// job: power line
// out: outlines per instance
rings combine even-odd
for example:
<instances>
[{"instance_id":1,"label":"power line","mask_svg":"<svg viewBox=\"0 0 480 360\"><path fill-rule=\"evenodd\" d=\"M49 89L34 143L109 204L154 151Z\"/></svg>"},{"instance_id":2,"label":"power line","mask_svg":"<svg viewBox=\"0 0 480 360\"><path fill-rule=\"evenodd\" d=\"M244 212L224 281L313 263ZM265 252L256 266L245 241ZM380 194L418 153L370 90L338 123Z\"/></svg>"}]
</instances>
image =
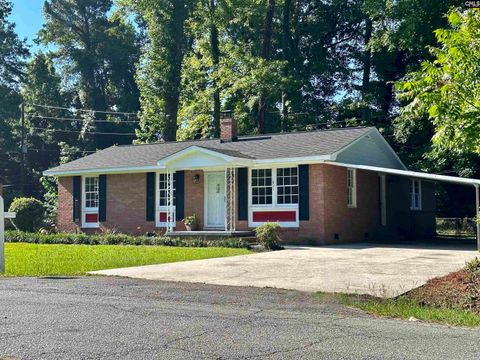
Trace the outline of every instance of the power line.
<instances>
[{"instance_id":1,"label":"power line","mask_svg":"<svg viewBox=\"0 0 480 360\"><path fill-rule=\"evenodd\" d=\"M98 132L92 131L94 132L77 130L76 131L70 130L54 129L42 128L34 127L31 129L39 130L59 132L72 133L82 133L89 134L108 135L113 135L130 136L134 136L137 134L135 133L126 133L106 132Z\"/></svg>"},{"instance_id":2,"label":"power line","mask_svg":"<svg viewBox=\"0 0 480 360\"><path fill-rule=\"evenodd\" d=\"M50 109L65 110L72 112L88 112L92 113L113 114L119 114L131 116L137 116L137 113L130 112L108 111L99 110L87 109L80 109L71 107L71 108L56 106L49 105L35 104L25 104L28 105L38 107L46 108Z\"/></svg>"},{"instance_id":3,"label":"power line","mask_svg":"<svg viewBox=\"0 0 480 360\"><path fill-rule=\"evenodd\" d=\"M41 149L29 148L28 151L45 152L60 152L63 150L59 149ZM68 152L83 153L93 153L98 152L95 150L90 151L84 150L85 151L79 150L68 150Z\"/></svg>"},{"instance_id":4,"label":"power line","mask_svg":"<svg viewBox=\"0 0 480 360\"><path fill-rule=\"evenodd\" d=\"M38 115L27 115L31 118L43 119L50 120L66 121L73 122L84 122L86 121L91 122L106 123L115 124L134 123L138 123L141 121L135 120L113 121L105 119L98 119L100 120L92 119L93 120L88 119L88 120L76 118L54 117Z\"/></svg>"}]
</instances>

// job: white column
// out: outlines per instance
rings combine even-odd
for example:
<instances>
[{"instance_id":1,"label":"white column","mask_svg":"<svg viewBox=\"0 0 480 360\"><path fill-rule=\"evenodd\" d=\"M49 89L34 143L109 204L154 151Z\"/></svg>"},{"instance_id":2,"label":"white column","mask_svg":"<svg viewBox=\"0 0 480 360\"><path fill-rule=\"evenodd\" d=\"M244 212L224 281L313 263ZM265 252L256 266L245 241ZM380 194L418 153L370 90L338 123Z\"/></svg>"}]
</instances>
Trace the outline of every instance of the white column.
<instances>
[{"instance_id":1,"label":"white column","mask_svg":"<svg viewBox=\"0 0 480 360\"><path fill-rule=\"evenodd\" d=\"M235 231L235 205L236 201L235 176L236 172L235 168L226 168L225 172L226 202L225 206L226 210L225 217L225 230L230 232Z\"/></svg>"},{"instance_id":2,"label":"white column","mask_svg":"<svg viewBox=\"0 0 480 360\"><path fill-rule=\"evenodd\" d=\"M0 196L0 273L4 273L5 271L5 258L4 241L4 237L5 217L4 200L2 196Z\"/></svg>"},{"instance_id":3,"label":"white column","mask_svg":"<svg viewBox=\"0 0 480 360\"><path fill-rule=\"evenodd\" d=\"M169 233L173 231L174 229L175 218L174 209L173 199L174 193L173 189L174 185L173 180L173 173L171 169L167 168L166 176L167 188L167 223L166 232Z\"/></svg>"},{"instance_id":4,"label":"white column","mask_svg":"<svg viewBox=\"0 0 480 360\"><path fill-rule=\"evenodd\" d=\"M231 208L232 227L231 231L235 231L235 204L236 192L235 188L236 178L236 172L235 168L232 168L231 171L231 200L230 198Z\"/></svg>"},{"instance_id":5,"label":"white column","mask_svg":"<svg viewBox=\"0 0 480 360\"><path fill-rule=\"evenodd\" d=\"M225 229L224 229L227 233L229 230L230 225L229 222L229 184L229 168L225 168L224 176L225 190Z\"/></svg>"}]
</instances>

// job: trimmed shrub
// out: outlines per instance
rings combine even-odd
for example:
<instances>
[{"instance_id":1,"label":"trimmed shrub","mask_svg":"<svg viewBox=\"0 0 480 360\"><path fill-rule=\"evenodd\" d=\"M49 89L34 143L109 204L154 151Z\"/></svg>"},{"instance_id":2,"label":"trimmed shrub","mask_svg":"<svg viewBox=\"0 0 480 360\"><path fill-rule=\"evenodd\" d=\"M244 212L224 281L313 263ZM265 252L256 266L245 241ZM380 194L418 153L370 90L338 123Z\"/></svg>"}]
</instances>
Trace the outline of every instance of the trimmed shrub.
<instances>
[{"instance_id":1,"label":"trimmed shrub","mask_svg":"<svg viewBox=\"0 0 480 360\"><path fill-rule=\"evenodd\" d=\"M37 230L41 227L43 223L44 207L41 201L33 198L25 198L21 197L13 200L12 204L10 205L9 212L16 212L16 217L13 221L15 227L22 231L27 231L32 232Z\"/></svg>"},{"instance_id":2,"label":"trimmed shrub","mask_svg":"<svg viewBox=\"0 0 480 360\"><path fill-rule=\"evenodd\" d=\"M466 271L474 275L480 275L480 259L477 257L475 257L475 258L466 264Z\"/></svg>"},{"instance_id":3,"label":"trimmed shrub","mask_svg":"<svg viewBox=\"0 0 480 360\"><path fill-rule=\"evenodd\" d=\"M255 230L256 236L259 242L265 249L274 250L283 249L279 244L281 240L280 233L280 224L276 223L267 222L259 226Z\"/></svg>"},{"instance_id":4,"label":"trimmed shrub","mask_svg":"<svg viewBox=\"0 0 480 360\"><path fill-rule=\"evenodd\" d=\"M150 236L134 236L123 234L107 234L89 235L82 233L65 233L43 234L38 232L32 233L17 231L6 231L5 236L5 241L10 242L17 242L43 244L71 244L94 245L147 245L189 247L217 247L240 248L249 248L249 244L242 239L234 238L222 238L211 240L200 238L175 238L160 236L148 237Z\"/></svg>"}]
</instances>

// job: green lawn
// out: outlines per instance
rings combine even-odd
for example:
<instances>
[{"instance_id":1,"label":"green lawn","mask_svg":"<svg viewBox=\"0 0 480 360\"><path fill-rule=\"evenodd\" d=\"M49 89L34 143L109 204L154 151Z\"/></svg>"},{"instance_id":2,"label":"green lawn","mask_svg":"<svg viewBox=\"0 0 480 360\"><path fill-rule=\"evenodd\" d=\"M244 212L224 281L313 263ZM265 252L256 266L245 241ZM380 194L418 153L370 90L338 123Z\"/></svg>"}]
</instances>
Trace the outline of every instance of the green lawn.
<instances>
[{"instance_id":1,"label":"green lawn","mask_svg":"<svg viewBox=\"0 0 480 360\"><path fill-rule=\"evenodd\" d=\"M64 275L84 275L87 271L124 267L174 262L201 259L247 254L251 252L245 249L208 247L202 248L190 248L158 246L90 245L59 245L15 243L5 243L6 259L6 276L41 276Z\"/></svg>"}]
</instances>

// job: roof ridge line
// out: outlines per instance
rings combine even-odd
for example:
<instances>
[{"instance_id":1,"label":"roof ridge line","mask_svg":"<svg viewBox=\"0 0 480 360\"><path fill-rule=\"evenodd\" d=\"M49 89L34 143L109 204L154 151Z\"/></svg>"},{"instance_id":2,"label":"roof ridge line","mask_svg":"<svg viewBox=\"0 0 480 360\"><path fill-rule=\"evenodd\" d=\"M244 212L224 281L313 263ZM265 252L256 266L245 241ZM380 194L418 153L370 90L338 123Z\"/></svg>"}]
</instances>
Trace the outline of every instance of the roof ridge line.
<instances>
[{"instance_id":1,"label":"roof ridge line","mask_svg":"<svg viewBox=\"0 0 480 360\"><path fill-rule=\"evenodd\" d=\"M375 128L374 126L354 126L356 127L333 128L325 129L307 130L287 132L269 133L264 134L248 135L242 135L237 138L239 139L252 139L266 137L271 136L275 136L295 134L311 133L335 131L348 130L362 129ZM174 144L177 143L187 143L218 141L221 139L219 138L209 138L207 139L192 139L172 141L168 141L151 143L133 144L113 145L109 147L109 148L115 146L118 147L134 147L152 145Z\"/></svg>"}]
</instances>

